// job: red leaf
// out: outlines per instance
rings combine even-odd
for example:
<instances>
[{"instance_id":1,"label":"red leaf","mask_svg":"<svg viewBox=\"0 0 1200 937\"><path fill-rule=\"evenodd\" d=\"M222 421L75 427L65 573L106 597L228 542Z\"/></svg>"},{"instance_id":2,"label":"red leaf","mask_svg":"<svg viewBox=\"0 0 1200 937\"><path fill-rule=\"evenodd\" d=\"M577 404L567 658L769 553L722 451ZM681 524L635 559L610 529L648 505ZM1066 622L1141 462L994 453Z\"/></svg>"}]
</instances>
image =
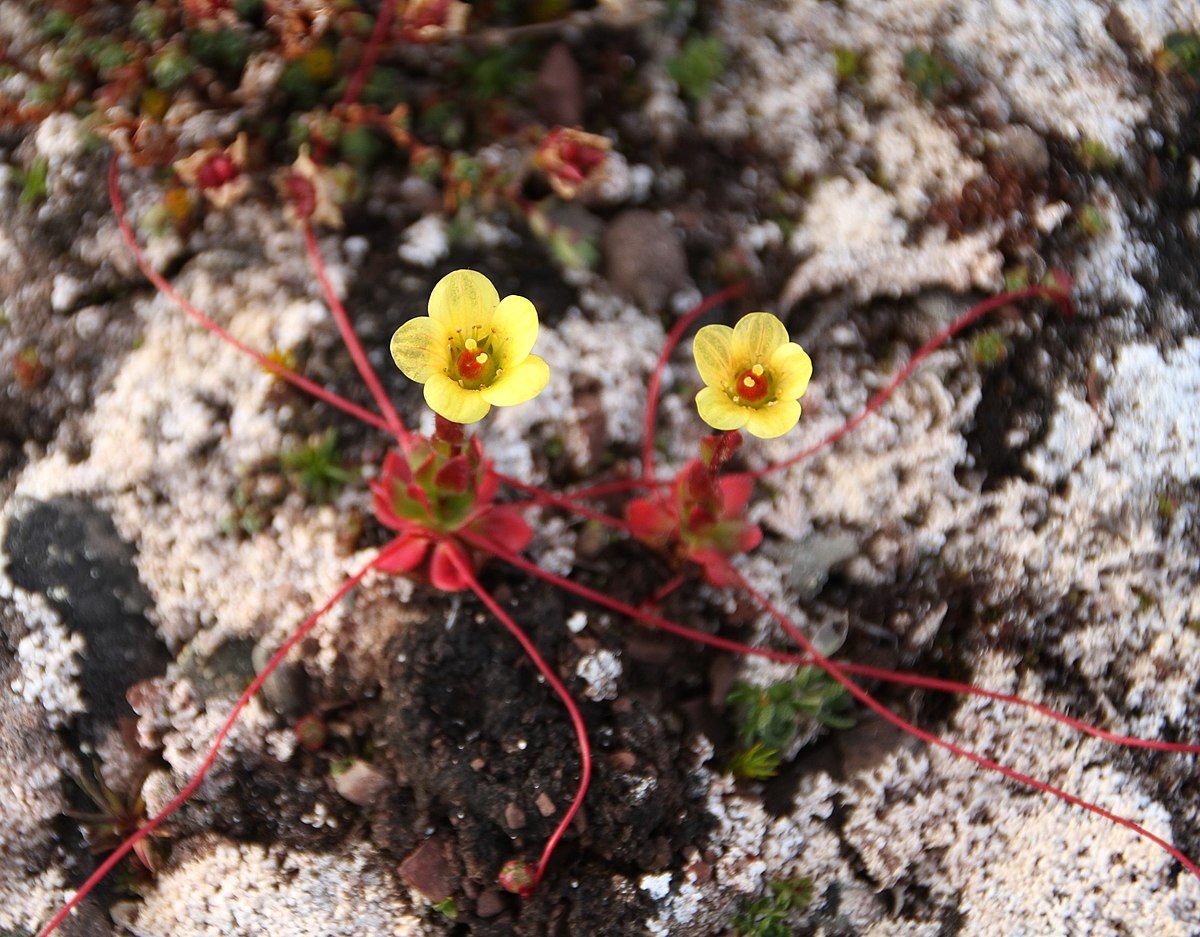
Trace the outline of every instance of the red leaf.
<instances>
[{"instance_id":1,"label":"red leaf","mask_svg":"<svg viewBox=\"0 0 1200 937\"><path fill-rule=\"evenodd\" d=\"M760 527L756 525L747 524L740 533L736 541L735 548L737 553L745 553L750 551L757 547L763 540L763 533Z\"/></svg>"},{"instance_id":2,"label":"red leaf","mask_svg":"<svg viewBox=\"0 0 1200 937\"><path fill-rule=\"evenodd\" d=\"M458 494L465 492L469 487L471 479L470 467L466 457L461 455L448 460L437 472L435 478L435 483L439 489Z\"/></svg>"},{"instance_id":3,"label":"red leaf","mask_svg":"<svg viewBox=\"0 0 1200 937\"><path fill-rule=\"evenodd\" d=\"M387 574L399 574L409 572L416 568L423 560L432 541L426 536L414 533L403 535L398 539L395 552L389 552L385 558L376 564L376 568Z\"/></svg>"},{"instance_id":4,"label":"red leaf","mask_svg":"<svg viewBox=\"0 0 1200 937\"><path fill-rule=\"evenodd\" d=\"M678 532L678 524L675 516L660 503L646 499L635 499L629 503L625 513L626 520L634 537L640 541L654 547L664 548Z\"/></svg>"},{"instance_id":5,"label":"red leaf","mask_svg":"<svg viewBox=\"0 0 1200 937\"><path fill-rule=\"evenodd\" d=\"M472 524L472 529L482 537L509 552L520 553L533 538L533 531L517 508L510 506L495 506L488 510Z\"/></svg>"},{"instance_id":6,"label":"red leaf","mask_svg":"<svg viewBox=\"0 0 1200 937\"><path fill-rule=\"evenodd\" d=\"M382 468L382 477L385 481L391 479L397 479L406 483L412 481L412 474L407 460L395 450L389 450L385 458Z\"/></svg>"},{"instance_id":7,"label":"red leaf","mask_svg":"<svg viewBox=\"0 0 1200 937\"><path fill-rule=\"evenodd\" d=\"M700 460L692 460L683 469L680 476L678 492L681 498L686 497L695 502L706 505L711 505L714 511L719 508L718 492L713 474Z\"/></svg>"},{"instance_id":8,"label":"red leaf","mask_svg":"<svg viewBox=\"0 0 1200 937\"><path fill-rule=\"evenodd\" d=\"M721 477L718 482L722 504L720 516L724 519L732 519L741 516L749 502L753 491L754 479L749 474L735 474Z\"/></svg>"},{"instance_id":9,"label":"red leaf","mask_svg":"<svg viewBox=\"0 0 1200 937\"><path fill-rule=\"evenodd\" d=\"M711 584L718 587L725 587L733 585L737 582L738 578L735 571L724 554L714 548L705 547L694 550L689 553L688 558L702 566L706 577Z\"/></svg>"},{"instance_id":10,"label":"red leaf","mask_svg":"<svg viewBox=\"0 0 1200 937\"><path fill-rule=\"evenodd\" d=\"M393 530L402 531L409 526L407 522L399 518L395 513L391 493L391 485L389 481L382 482L372 482L370 486L373 496L373 507L376 518L381 524Z\"/></svg>"},{"instance_id":11,"label":"red leaf","mask_svg":"<svg viewBox=\"0 0 1200 937\"><path fill-rule=\"evenodd\" d=\"M435 545L430 566L430 580L433 586L443 591L452 592L465 590L469 585L469 581L462 571L461 566L470 569L471 564L461 549L453 541L444 540Z\"/></svg>"},{"instance_id":12,"label":"red leaf","mask_svg":"<svg viewBox=\"0 0 1200 937\"><path fill-rule=\"evenodd\" d=\"M434 517L434 512L426 491L419 484L412 483L407 486L406 493L409 499L420 504L426 512L429 517Z\"/></svg>"}]
</instances>

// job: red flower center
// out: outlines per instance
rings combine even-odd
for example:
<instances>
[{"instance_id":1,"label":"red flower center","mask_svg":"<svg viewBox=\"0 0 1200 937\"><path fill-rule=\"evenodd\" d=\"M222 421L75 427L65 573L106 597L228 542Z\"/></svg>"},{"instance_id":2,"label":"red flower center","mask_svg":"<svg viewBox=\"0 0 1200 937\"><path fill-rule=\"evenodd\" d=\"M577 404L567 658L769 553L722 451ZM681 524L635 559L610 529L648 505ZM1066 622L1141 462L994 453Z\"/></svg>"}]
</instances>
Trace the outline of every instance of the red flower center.
<instances>
[{"instance_id":1,"label":"red flower center","mask_svg":"<svg viewBox=\"0 0 1200 937\"><path fill-rule=\"evenodd\" d=\"M295 212L298 217L305 220L311 218L316 209L316 191L312 181L294 172L287 176L285 184Z\"/></svg>"},{"instance_id":2,"label":"red flower center","mask_svg":"<svg viewBox=\"0 0 1200 937\"><path fill-rule=\"evenodd\" d=\"M742 372L738 377L735 384L734 393L743 400L756 403L766 397L769 389L769 383L768 378L762 365L758 364Z\"/></svg>"},{"instance_id":3,"label":"red flower center","mask_svg":"<svg viewBox=\"0 0 1200 937\"><path fill-rule=\"evenodd\" d=\"M476 381L484 375L490 361L490 357L486 350L480 347L476 340L472 338L468 338L463 349L458 355L455 361L455 368L461 381Z\"/></svg>"},{"instance_id":4,"label":"red flower center","mask_svg":"<svg viewBox=\"0 0 1200 937\"><path fill-rule=\"evenodd\" d=\"M239 171L230 156L222 152L213 154L200 167L197 174L198 185L203 189L215 189L231 181L239 175Z\"/></svg>"}]
</instances>

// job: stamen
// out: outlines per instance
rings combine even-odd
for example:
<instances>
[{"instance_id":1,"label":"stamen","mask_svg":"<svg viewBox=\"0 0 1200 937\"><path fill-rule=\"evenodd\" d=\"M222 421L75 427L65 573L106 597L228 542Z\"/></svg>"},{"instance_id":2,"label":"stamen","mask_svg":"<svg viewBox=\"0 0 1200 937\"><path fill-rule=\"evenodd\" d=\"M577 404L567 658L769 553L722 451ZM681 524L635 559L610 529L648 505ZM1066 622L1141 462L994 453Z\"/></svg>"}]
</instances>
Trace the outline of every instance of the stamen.
<instances>
[{"instance_id":1,"label":"stamen","mask_svg":"<svg viewBox=\"0 0 1200 937\"><path fill-rule=\"evenodd\" d=\"M752 388L756 386L756 383L753 377L747 376L743 381L744 386L748 388Z\"/></svg>"},{"instance_id":2,"label":"stamen","mask_svg":"<svg viewBox=\"0 0 1200 937\"><path fill-rule=\"evenodd\" d=\"M751 369L752 374L755 376L762 376L764 372L764 367L760 364L755 364Z\"/></svg>"},{"instance_id":3,"label":"stamen","mask_svg":"<svg viewBox=\"0 0 1200 937\"><path fill-rule=\"evenodd\" d=\"M473 338L467 338L464 344L466 349L470 351L474 351L477 347L477 341Z\"/></svg>"},{"instance_id":4,"label":"stamen","mask_svg":"<svg viewBox=\"0 0 1200 937\"><path fill-rule=\"evenodd\" d=\"M481 353L475 357L475 361L480 364L484 364L488 361L489 357L486 353Z\"/></svg>"}]
</instances>

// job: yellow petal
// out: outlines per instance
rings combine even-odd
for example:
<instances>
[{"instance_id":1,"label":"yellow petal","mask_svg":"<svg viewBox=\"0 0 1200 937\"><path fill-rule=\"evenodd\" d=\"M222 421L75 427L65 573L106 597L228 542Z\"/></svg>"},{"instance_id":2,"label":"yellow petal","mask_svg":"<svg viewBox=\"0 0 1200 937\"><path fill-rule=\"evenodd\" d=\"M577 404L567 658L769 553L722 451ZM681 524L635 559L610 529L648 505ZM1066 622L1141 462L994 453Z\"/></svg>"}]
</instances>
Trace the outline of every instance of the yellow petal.
<instances>
[{"instance_id":1,"label":"yellow petal","mask_svg":"<svg viewBox=\"0 0 1200 937\"><path fill-rule=\"evenodd\" d=\"M783 435L796 425L801 415L801 405L794 400L781 400L772 405L751 411L746 426L748 432L757 437L766 439Z\"/></svg>"},{"instance_id":2,"label":"yellow petal","mask_svg":"<svg viewBox=\"0 0 1200 937\"><path fill-rule=\"evenodd\" d=\"M543 390L549 379L549 368L545 361L538 356L528 355L518 365L505 369L491 385L481 389L481 396L489 404L500 406L511 406L530 400Z\"/></svg>"},{"instance_id":3,"label":"yellow petal","mask_svg":"<svg viewBox=\"0 0 1200 937\"><path fill-rule=\"evenodd\" d=\"M766 363L777 348L788 342L788 333L780 320L772 314L764 312L755 312L745 316L736 323L732 340L734 365L738 367L747 367L755 363Z\"/></svg>"},{"instance_id":4,"label":"yellow petal","mask_svg":"<svg viewBox=\"0 0 1200 937\"><path fill-rule=\"evenodd\" d=\"M539 326L536 309L528 299L514 294L504 298L496 308L491 321L493 336L493 350L498 355L500 366L507 369L520 364L531 352L538 334Z\"/></svg>"},{"instance_id":5,"label":"yellow petal","mask_svg":"<svg viewBox=\"0 0 1200 937\"><path fill-rule=\"evenodd\" d=\"M714 429L721 430L734 430L746 425L752 411L748 408L735 405L724 392L714 387L705 387L696 396L697 409L702 420Z\"/></svg>"},{"instance_id":6,"label":"yellow petal","mask_svg":"<svg viewBox=\"0 0 1200 937\"><path fill-rule=\"evenodd\" d=\"M461 388L457 383L443 373L434 373L424 385L424 395L426 402L435 412L446 419L456 423L464 424L477 422L485 416L490 409L490 404L482 398L480 391Z\"/></svg>"},{"instance_id":7,"label":"yellow petal","mask_svg":"<svg viewBox=\"0 0 1200 937\"><path fill-rule=\"evenodd\" d=\"M702 328L697 333L693 342L693 354L701 377L705 384L711 386L720 386L734 379L732 360L734 329L724 325L710 325Z\"/></svg>"},{"instance_id":8,"label":"yellow petal","mask_svg":"<svg viewBox=\"0 0 1200 937\"><path fill-rule=\"evenodd\" d=\"M775 398L780 401L797 399L805 393L813 370L812 362L808 354L796 343L788 342L775 350L768 363L768 368L775 380Z\"/></svg>"},{"instance_id":9,"label":"yellow petal","mask_svg":"<svg viewBox=\"0 0 1200 937\"><path fill-rule=\"evenodd\" d=\"M449 359L448 333L445 327L426 315L409 320L394 333L390 345L391 354L400 370L411 380L424 384L433 373L444 371Z\"/></svg>"},{"instance_id":10,"label":"yellow petal","mask_svg":"<svg viewBox=\"0 0 1200 937\"><path fill-rule=\"evenodd\" d=\"M434 287L429 300L429 316L463 339L470 337L473 326L484 330L490 327L493 312L499 302L499 296L491 282L484 275L472 270L457 270L443 277Z\"/></svg>"}]
</instances>

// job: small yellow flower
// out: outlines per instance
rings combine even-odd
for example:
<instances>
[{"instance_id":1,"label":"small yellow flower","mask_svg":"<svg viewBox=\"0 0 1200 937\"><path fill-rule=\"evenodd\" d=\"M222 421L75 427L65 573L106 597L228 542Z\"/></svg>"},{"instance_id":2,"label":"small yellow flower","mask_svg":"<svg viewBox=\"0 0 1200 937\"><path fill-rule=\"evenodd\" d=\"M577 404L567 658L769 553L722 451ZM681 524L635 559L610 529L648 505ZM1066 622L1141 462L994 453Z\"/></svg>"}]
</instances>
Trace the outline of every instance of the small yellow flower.
<instances>
[{"instance_id":1,"label":"small yellow flower","mask_svg":"<svg viewBox=\"0 0 1200 937\"><path fill-rule=\"evenodd\" d=\"M701 377L707 386L698 393L696 401L701 418L714 429L729 431L744 428L758 438L772 438L782 435L795 426L802 414L798 399L805 393L812 373L812 363L807 353L797 344L790 341L785 327L777 317L764 311L745 315L733 329L723 325L708 325L698 332L694 341L693 352Z\"/></svg>"},{"instance_id":2,"label":"small yellow flower","mask_svg":"<svg viewBox=\"0 0 1200 937\"><path fill-rule=\"evenodd\" d=\"M539 329L537 312L530 300L514 294L501 300L491 281L474 270L457 270L441 279L430 294L428 316L413 318L398 329L391 340L391 353L398 367L411 380L424 384L424 399L435 412L450 421L463 424L477 422L487 414L492 405L508 407L534 398L547 384L550 370L543 359L531 354Z\"/></svg>"}]
</instances>

